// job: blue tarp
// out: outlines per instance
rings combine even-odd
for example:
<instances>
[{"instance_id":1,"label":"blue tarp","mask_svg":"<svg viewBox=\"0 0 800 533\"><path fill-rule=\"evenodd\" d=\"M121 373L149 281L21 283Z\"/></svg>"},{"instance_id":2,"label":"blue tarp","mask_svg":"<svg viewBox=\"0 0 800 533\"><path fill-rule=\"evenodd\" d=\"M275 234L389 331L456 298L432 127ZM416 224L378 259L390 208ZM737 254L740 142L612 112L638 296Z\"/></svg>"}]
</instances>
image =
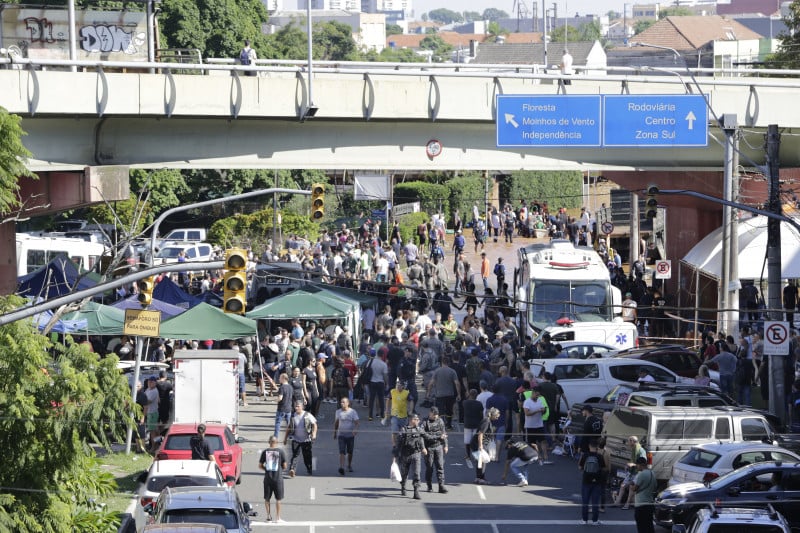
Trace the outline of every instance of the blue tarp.
<instances>
[{"instance_id":1,"label":"blue tarp","mask_svg":"<svg viewBox=\"0 0 800 533\"><path fill-rule=\"evenodd\" d=\"M85 332L87 330L88 322L86 318L81 318L73 320L69 320L62 318L55 322L50 331L65 334L72 334ZM53 311L47 310L31 317L39 330L44 329L53 317Z\"/></svg>"},{"instance_id":2,"label":"blue tarp","mask_svg":"<svg viewBox=\"0 0 800 533\"><path fill-rule=\"evenodd\" d=\"M34 272L18 278L17 293L21 296L35 299L39 298L47 300L66 295L76 291L90 288L97 285L97 281L88 276L86 272L81 273L76 265L66 255L62 254L54 258L50 262Z\"/></svg>"},{"instance_id":3,"label":"blue tarp","mask_svg":"<svg viewBox=\"0 0 800 533\"><path fill-rule=\"evenodd\" d=\"M191 308L202 302L203 299L189 294L185 291L176 283L166 276L161 281L157 283L153 292L153 298L185 309Z\"/></svg>"}]
</instances>

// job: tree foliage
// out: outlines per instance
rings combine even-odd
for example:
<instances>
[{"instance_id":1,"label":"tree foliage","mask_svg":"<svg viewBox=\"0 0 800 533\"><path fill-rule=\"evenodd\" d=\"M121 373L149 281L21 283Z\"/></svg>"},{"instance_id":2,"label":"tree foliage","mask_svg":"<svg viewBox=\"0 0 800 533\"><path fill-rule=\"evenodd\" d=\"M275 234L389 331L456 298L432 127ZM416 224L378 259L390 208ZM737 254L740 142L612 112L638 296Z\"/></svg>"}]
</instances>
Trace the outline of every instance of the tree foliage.
<instances>
[{"instance_id":1,"label":"tree foliage","mask_svg":"<svg viewBox=\"0 0 800 533\"><path fill-rule=\"evenodd\" d=\"M450 24L456 22L463 22L464 18L460 13L444 8L440 8L429 11L427 14L429 20L443 24Z\"/></svg>"},{"instance_id":2,"label":"tree foliage","mask_svg":"<svg viewBox=\"0 0 800 533\"><path fill-rule=\"evenodd\" d=\"M394 188L394 203L397 204L409 203L419 201L421 210L427 213L431 213L438 212L441 207L447 206L449 192L446 186L422 181L411 182L396 184Z\"/></svg>"},{"instance_id":3,"label":"tree foliage","mask_svg":"<svg viewBox=\"0 0 800 533\"><path fill-rule=\"evenodd\" d=\"M419 47L424 50L430 50L432 54L431 58L433 62L442 62L447 61L450 57L450 53L453 49L453 46L447 43L438 34L430 34L421 40Z\"/></svg>"},{"instance_id":4,"label":"tree foliage","mask_svg":"<svg viewBox=\"0 0 800 533\"><path fill-rule=\"evenodd\" d=\"M273 212L272 207L252 213L246 214L239 214L217 220L210 228L208 238L209 242L225 248L236 246L252 247L254 253L259 255L264 252L263 245L272 238L273 226ZM295 234L307 237L312 240L319 232L319 225L311 220L307 215L289 212L281 212L281 230L284 235Z\"/></svg>"},{"instance_id":5,"label":"tree foliage","mask_svg":"<svg viewBox=\"0 0 800 533\"><path fill-rule=\"evenodd\" d=\"M633 26L634 34L638 34L644 31L654 24L656 20L637 20Z\"/></svg>"},{"instance_id":6,"label":"tree foliage","mask_svg":"<svg viewBox=\"0 0 800 533\"><path fill-rule=\"evenodd\" d=\"M499 19L509 18L509 14L501 9L493 8L488 8L483 11L482 16L483 20L495 21Z\"/></svg>"},{"instance_id":7,"label":"tree foliage","mask_svg":"<svg viewBox=\"0 0 800 533\"><path fill-rule=\"evenodd\" d=\"M203 57L221 58L226 57L237 57L246 38L258 52L266 48L267 40L260 27L269 20L266 9L261 0L164 0L160 5L159 23L162 36L162 47L177 48L197 48Z\"/></svg>"},{"instance_id":8,"label":"tree foliage","mask_svg":"<svg viewBox=\"0 0 800 533\"><path fill-rule=\"evenodd\" d=\"M391 24L391 23L386 25L386 34L387 36L404 34L403 33L403 31L402 27L396 24Z\"/></svg>"},{"instance_id":9,"label":"tree foliage","mask_svg":"<svg viewBox=\"0 0 800 533\"><path fill-rule=\"evenodd\" d=\"M568 25L559 25L550 32L550 42L555 44L567 42L584 42L589 41L602 40L601 29L598 22L592 22L583 24L578 28ZM565 37L565 30L566 32L566 40Z\"/></svg>"},{"instance_id":10,"label":"tree foliage","mask_svg":"<svg viewBox=\"0 0 800 533\"><path fill-rule=\"evenodd\" d=\"M7 531L43 532L116 532L117 518L97 507L95 502L116 490L111 475L102 473L89 446L93 442L110 449L109 436L120 440L132 418L126 416L131 404L127 382L116 368L116 355L101 359L84 345L74 342L68 337L65 344L53 344L48 337L39 334L29 320L21 320L0 327L0 438L4 458L0 465L0 486L4 487L0 501L0 529ZM0 309L5 312L23 305L23 300L13 296L0 298Z\"/></svg>"},{"instance_id":11,"label":"tree foliage","mask_svg":"<svg viewBox=\"0 0 800 533\"><path fill-rule=\"evenodd\" d=\"M480 12L474 11L464 11L463 14L464 21L467 22L479 21L482 20L482 16Z\"/></svg>"},{"instance_id":12,"label":"tree foliage","mask_svg":"<svg viewBox=\"0 0 800 533\"><path fill-rule=\"evenodd\" d=\"M363 54L363 61L388 62L424 62L425 58L418 54L413 49L407 48L396 48L386 47L379 53L373 50L368 51Z\"/></svg>"},{"instance_id":13,"label":"tree foliage","mask_svg":"<svg viewBox=\"0 0 800 533\"><path fill-rule=\"evenodd\" d=\"M800 68L800 2L794 0L788 7L787 15L783 19L788 31L779 34L780 44L776 53L767 58L766 64L767 68L794 69Z\"/></svg>"},{"instance_id":14,"label":"tree foliage","mask_svg":"<svg viewBox=\"0 0 800 533\"><path fill-rule=\"evenodd\" d=\"M318 23L314 24L313 33L313 43L314 57L321 60L334 60L349 61L359 59L356 44L350 26L341 22L331 20L326 22Z\"/></svg>"},{"instance_id":15,"label":"tree foliage","mask_svg":"<svg viewBox=\"0 0 800 533\"><path fill-rule=\"evenodd\" d=\"M20 126L21 120L20 116L9 114L5 108L0 107L0 214L7 214L19 205L17 192L19 189L18 178L23 176L34 177L24 164L31 153L24 146L21 139L26 134Z\"/></svg>"},{"instance_id":16,"label":"tree foliage","mask_svg":"<svg viewBox=\"0 0 800 533\"><path fill-rule=\"evenodd\" d=\"M508 30L503 29L498 22L492 20L487 26L487 32L488 36L487 40L491 42L496 42L501 36L505 36L509 34Z\"/></svg>"},{"instance_id":17,"label":"tree foliage","mask_svg":"<svg viewBox=\"0 0 800 533\"><path fill-rule=\"evenodd\" d=\"M476 201L480 204L484 202L486 187L485 179L479 173L469 173L462 176L457 176L450 179L445 183L448 193L448 208L447 212L448 220L457 210L462 214L469 212Z\"/></svg>"},{"instance_id":18,"label":"tree foliage","mask_svg":"<svg viewBox=\"0 0 800 533\"><path fill-rule=\"evenodd\" d=\"M524 199L529 202L534 200L545 201L552 207L560 207L573 208L580 207L582 200L582 186L583 180L582 173L578 171L516 171L505 177L501 184L501 196L516 205L520 200Z\"/></svg>"},{"instance_id":19,"label":"tree foliage","mask_svg":"<svg viewBox=\"0 0 800 533\"><path fill-rule=\"evenodd\" d=\"M691 16L695 13L690 9L686 7L680 6L671 6L660 10L658 16L659 20L672 16Z\"/></svg>"}]
</instances>

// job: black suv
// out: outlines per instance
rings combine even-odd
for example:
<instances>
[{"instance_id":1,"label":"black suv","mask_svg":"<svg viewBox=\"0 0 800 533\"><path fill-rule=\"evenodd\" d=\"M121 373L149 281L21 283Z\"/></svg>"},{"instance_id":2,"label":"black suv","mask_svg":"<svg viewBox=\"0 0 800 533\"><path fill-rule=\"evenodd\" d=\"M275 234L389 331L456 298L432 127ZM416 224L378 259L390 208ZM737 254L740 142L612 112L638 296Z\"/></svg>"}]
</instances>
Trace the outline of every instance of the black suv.
<instances>
[{"instance_id":1,"label":"black suv","mask_svg":"<svg viewBox=\"0 0 800 533\"><path fill-rule=\"evenodd\" d=\"M655 345L653 346L634 348L617 352L613 356L618 357L644 360L659 364L672 371L680 376L690 378L695 378L702 363L698 354L680 345Z\"/></svg>"},{"instance_id":2,"label":"black suv","mask_svg":"<svg viewBox=\"0 0 800 533\"><path fill-rule=\"evenodd\" d=\"M695 482L675 485L661 492L655 500L655 522L662 527L671 528L673 524L683 524L688 526L697 512L711 503L721 507L765 508L769 505L786 517L793 529L800 527L800 463L760 462L738 469L706 483Z\"/></svg>"}]
</instances>

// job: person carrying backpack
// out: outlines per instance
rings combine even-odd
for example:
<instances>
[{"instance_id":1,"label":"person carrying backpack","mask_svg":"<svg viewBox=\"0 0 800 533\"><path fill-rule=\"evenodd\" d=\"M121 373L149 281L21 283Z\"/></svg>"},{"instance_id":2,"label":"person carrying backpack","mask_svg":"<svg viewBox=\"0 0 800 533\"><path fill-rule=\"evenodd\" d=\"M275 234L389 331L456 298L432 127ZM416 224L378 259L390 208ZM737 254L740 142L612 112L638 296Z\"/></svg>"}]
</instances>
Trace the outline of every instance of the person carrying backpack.
<instances>
[{"instance_id":1,"label":"person carrying backpack","mask_svg":"<svg viewBox=\"0 0 800 533\"><path fill-rule=\"evenodd\" d=\"M351 378L349 370L344 365L344 361L339 357L334 358L334 368L331 373L331 397L333 397L338 404L344 396L349 398L350 393L353 389L353 382Z\"/></svg>"},{"instance_id":2,"label":"person carrying backpack","mask_svg":"<svg viewBox=\"0 0 800 533\"><path fill-rule=\"evenodd\" d=\"M578 467L582 472L582 518L580 523L584 525L588 524L589 504L591 501L592 509L592 525L600 525L599 516L599 507L601 492L603 490L602 481L602 471L607 469L607 465L604 464L604 458L597 452L597 443L593 438L589 443L589 451L581 457Z\"/></svg>"},{"instance_id":3,"label":"person carrying backpack","mask_svg":"<svg viewBox=\"0 0 800 533\"><path fill-rule=\"evenodd\" d=\"M255 50L250 47L250 41L245 39L244 43L244 47L241 51L239 57L239 61L241 65L250 65L254 64L257 58L257 54ZM255 76L258 74L256 72L248 69L245 73L246 76Z\"/></svg>"},{"instance_id":4,"label":"person carrying backpack","mask_svg":"<svg viewBox=\"0 0 800 533\"><path fill-rule=\"evenodd\" d=\"M503 258L498 256L497 262L494 267L493 272L496 277L498 290L503 287L503 284L505 281L506 272L505 265L502 264Z\"/></svg>"}]
</instances>

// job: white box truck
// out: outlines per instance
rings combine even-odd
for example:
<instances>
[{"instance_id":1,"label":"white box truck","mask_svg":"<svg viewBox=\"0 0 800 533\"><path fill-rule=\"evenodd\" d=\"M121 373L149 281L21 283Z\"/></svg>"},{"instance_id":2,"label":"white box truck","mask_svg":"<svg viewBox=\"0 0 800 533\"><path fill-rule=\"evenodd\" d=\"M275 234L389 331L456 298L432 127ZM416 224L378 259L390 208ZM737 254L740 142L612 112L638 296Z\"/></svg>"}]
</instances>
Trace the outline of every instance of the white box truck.
<instances>
[{"instance_id":1,"label":"white box truck","mask_svg":"<svg viewBox=\"0 0 800 533\"><path fill-rule=\"evenodd\" d=\"M175 352L173 359L174 383L174 423L217 423L227 425L238 438L239 404L239 353L234 350L180 350Z\"/></svg>"}]
</instances>

